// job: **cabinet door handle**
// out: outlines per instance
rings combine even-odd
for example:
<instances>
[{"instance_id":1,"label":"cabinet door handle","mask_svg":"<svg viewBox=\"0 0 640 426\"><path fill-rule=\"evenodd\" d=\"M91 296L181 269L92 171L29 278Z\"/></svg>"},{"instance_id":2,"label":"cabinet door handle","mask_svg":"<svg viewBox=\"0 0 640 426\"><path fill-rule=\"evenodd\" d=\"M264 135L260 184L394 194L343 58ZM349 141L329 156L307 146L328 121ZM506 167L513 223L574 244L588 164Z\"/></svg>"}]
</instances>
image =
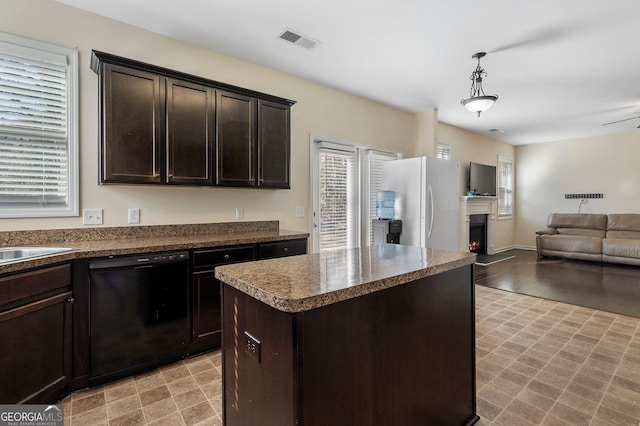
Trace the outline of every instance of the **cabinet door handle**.
<instances>
[{"instance_id":1,"label":"cabinet door handle","mask_svg":"<svg viewBox=\"0 0 640 426\"><path fill-rule=\"evenodd\" d=\"M228 254L224 254L223 258L226 260L228 260L230 257L230 255Z\"/></svg>"},{"instance_id":2,"label":"cabinet door handle","mask_svg":"<svg viewBox=\"0 0 640 426\"><path fill-rule=\"evenodd\" d=\"M289 248L288 250L288 247L284 247L282 250L285 252L288 252Z\"/></svg>"},{"instance_id":3,"label":"cabinet door handle","mask_svg":"<svg viewBox=\"0 0 640 426\"><path fill-rule=\"evenodd\" d=\"M168 175L168 178L172 179L174 176L172 173Z\"/></svg>"},{"instance_id":4,"label":"cabinet door handle","mask_svg":"<svg viewBox=\"0 0 640 426\"><path fill-rule=\"evenodd\" d=\"M72 304L76 301L75 300L72 296L71 298L67 299L67 302L71 304Z\"/></svg>"}]
</instances>

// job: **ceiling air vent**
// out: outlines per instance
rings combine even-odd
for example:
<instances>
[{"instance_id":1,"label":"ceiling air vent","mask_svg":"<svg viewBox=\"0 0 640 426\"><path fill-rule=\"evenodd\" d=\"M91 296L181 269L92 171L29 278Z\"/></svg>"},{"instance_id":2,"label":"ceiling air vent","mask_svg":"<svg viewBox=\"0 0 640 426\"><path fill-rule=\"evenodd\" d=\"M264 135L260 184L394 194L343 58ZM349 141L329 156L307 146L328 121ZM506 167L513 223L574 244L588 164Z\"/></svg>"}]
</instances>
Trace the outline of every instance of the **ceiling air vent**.
<instances>
[{"instance_id":1,"label":"ceiling air vent","mask_svg":"<svg viewBox=\"0 0 640 426\"><path fill-rule=\"evenodd\" d=\"M316 47L320 42L312 38L290 29L288 29L281 33L279 37L284 40L297 45L303 47L307 49L312 49Z\"/></svg>"}]
</instances>

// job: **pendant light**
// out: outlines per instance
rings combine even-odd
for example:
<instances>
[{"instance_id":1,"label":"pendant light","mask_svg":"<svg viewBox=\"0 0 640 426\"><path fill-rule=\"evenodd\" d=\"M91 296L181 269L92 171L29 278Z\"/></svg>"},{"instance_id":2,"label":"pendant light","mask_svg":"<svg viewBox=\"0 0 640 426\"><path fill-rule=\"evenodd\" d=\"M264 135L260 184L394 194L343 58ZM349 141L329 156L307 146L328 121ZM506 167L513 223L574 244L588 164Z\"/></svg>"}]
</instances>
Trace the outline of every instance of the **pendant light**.
<instances>
[{"instance_id":1,"label":"pendant light","mask_svg":"<svg viewBox=\"0 0 640 426\"><path fill-rule=\"evenodd\" d=\"M484 57L487 54L484 52L477 52L471 58L479 60L476 68L472 73L470 78L472 82L470 92L470 97L466 99L461 100L461 104L464 105L467 110L477 113L478 117L483 112L491 108L498 98L498 95L485 95L482 85L483 77L488 76L484 69L480 65L480 58Z\"/></svg>"}]
</instances>

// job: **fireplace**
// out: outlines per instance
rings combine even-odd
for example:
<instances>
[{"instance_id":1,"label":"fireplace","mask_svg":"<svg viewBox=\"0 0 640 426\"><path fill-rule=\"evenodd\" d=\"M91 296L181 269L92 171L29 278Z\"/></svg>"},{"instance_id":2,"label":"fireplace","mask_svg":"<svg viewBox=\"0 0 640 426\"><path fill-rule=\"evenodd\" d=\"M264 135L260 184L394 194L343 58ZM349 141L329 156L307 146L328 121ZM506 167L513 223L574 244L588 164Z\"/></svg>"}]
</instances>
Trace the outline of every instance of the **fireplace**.
<instances>
[{"instance_id":1,"label":"fireplace","mask_svg":"<svg viewBox=\"0 0 640 426\"><path fill-rule=\"evenodd\" d=\"M459 250L464 251L470 251L480 254L494 254L493 235L493 227L496 217L497 197L493 196L462 196L460 199L460 225ZM473 247L470 247L472 240L472 234L474 235L473 242Z\"/></svg>"},{"instance_id":2,"label":"fireplace","mask_svg":"<svg viewBox=\"0 0 640 426\"><path fill-rule=\"evenodd\" d=\"M469 230L469 251L478 254L487 254L487 214L474 214L470 215Z\"/></svg>"}]
</instances>

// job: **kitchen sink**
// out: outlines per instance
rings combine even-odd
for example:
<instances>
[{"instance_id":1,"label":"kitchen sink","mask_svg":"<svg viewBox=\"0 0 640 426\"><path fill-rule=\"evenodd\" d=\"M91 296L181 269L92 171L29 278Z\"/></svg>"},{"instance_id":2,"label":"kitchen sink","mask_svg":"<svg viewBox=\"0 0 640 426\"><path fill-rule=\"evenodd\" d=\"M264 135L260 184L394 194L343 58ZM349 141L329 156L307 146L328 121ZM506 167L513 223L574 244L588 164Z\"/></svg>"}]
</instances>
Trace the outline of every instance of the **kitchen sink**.
<instances>
[{"instance_id":1,"label":"kitchen sink","mask_svg":"<svg viewBox=\"0 0 640 426\"><path fill-rule=\"evenodd\" d=\"M22 260L41 256L45 256L64 252L73 250L72 248L54 247L6 247L4 248L0 248L0 264L9 262Z\"/></svg>"}]
</instances>

